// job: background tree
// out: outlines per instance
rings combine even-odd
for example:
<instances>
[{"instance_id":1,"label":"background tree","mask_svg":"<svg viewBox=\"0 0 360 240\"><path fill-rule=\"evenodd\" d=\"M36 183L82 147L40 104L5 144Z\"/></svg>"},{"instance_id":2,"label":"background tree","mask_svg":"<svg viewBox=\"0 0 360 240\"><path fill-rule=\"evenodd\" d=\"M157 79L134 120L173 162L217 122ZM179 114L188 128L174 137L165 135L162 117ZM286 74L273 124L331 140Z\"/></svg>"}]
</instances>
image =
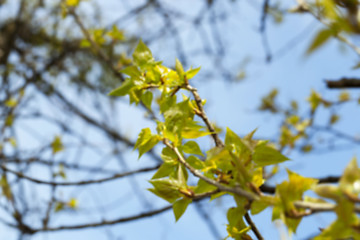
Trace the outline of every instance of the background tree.
<instances>
[{"instance_id":1,"label":"background tree","mask_svg":"<svg viewBox=\"0 0 360 240\"><path fill-rule=\"evenodd\" d=\"M136 239L152 233L153 238L208 238L221 239L228 234L236 239L249 238L275 238L271 218L282 218L290 231L294 232L301 218L305 217L295 236L301 239L320 234L319 227L325 228L336 219L322 234L340 238L358 235L358 191L359 171L354 160L348 164L359 143L356 115L358 98L351 92L329 93L321 80L325 78L327 88L359 87L358 80L348 74L351 67L358 68L358 55L360 51L355 43L358 32L357 1L193 1L61 1L0 1L1 141L1 217L3 238L39 239L47 236L51 239L80 236ZM163 101L177 95L180 102L182 93L194 100L192 105L204 128L194 136L211 135L186 144L156 132L156 119L161 120L155 100L164 108ZM216 151L204 153L213 147L234 144L240 136L250 147L255 164L249 180L245 178L243 186L238 186L235 171L217 165ZM201 174L194 170L194 166L204 171L202 164L215 163L205 177L213 187L204 187L203 192L170 184L165 186L171 197L168 201L176 204L173 211L178 220L189 202L193 202L184 219L174 226L166 220L174 221L172 214L158 215L173 208L144 189L153 187L156 194L166 199L156 179L169 176L178 180L182 173L189 172L189 185L195 186ZM161 96L156 94L156 77L143 75L145 85L135 89L131 82L145 72L156 74L156 67L171 72L172 83L161 83L170 89ZM293 56L302 56L306 52L315 56L306 60L310 64L317 62L311 70L296 62L296 72L291 72ZM130 100L139 104L129 109L126 99L109 97L107 93L120 86L112 95L130 94ZM180 160L170 171L159 168L166 156ZM333 186L316 185L316 179L304 178L290 171L288 182L285 166L308 177L318 178L318 183L341 183ZM357 56L341 55L331 50L338 42ZM303 199L302 193L311 188L328 202L315 200L315 194ZM312 216L319 211L336 211L321 221ZM177 120L167 114L164 127L177 126ZM248 111L257 109L270 112L260 116ZM252 140L243 136L259 127ZM328 41L330 46L325 53L318 49ZM145 153L139 162L134 147ZM190 111L187 105L178 105L180 112ZM185 73L191 65L203 67L200 72L195 68ZM250 211L254 214L268 206L267 210L252 218ZM224 192L229 193L209 203L208 197L220 197ZM289 94L278 101L278 91ZM254 176L266 180L265 184L254 181ZM169 226L182 234L166 232ZM276 164L286 160L283 154L295 161ZM200 98L208 100L204 111ZM152 135L146 129L137 137L144 126L151 128ZM258 139L271 139L267 146ZM169 153L162 153L161 140ZM188 154L195 154L190 165ZM164 63L153 62L150 49L156 60ZM342 169L347 165L347 169L341 179ZM146 44L138 45L140 37ZM313 86L320 90L308 91ZM227 125L234 131L224 130ZM156 148L149 149L160 140ZM155 172L157 176L148 184Z\"/></svg>"}]
</instances>

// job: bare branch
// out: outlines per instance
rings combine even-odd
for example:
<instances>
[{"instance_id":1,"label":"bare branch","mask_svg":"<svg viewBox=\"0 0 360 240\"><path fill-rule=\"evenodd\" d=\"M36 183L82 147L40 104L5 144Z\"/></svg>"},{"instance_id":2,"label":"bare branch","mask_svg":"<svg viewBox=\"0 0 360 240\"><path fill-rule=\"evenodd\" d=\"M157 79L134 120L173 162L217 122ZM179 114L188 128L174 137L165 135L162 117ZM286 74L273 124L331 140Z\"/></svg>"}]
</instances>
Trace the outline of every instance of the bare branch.
<instances>
[{"instance_id":1,"label":"bare branch","mask_svg":"<svg viewBox=\"0 0 360 240\"><path fill-rule=\"evenodd\" d=\"M356 78L342 78L338 80L325 80L327 87L331 89L346 88L360 88L360 79Z\"/></svg>"},{"instance_id":2,"label":"bare branch","mask_svg":"<svg viewBox=\"0 0 360 240\"><path fill-rule=\"evenodd\" d=\"M144 168L119 174L115 174L111 177L103 178L95 180L82 181L74 182L59 182L40 180L23 174L23 173L15 171L6 167L5 165L0 165L0 167L3 171L11 173L15 175L20 178L36 183L41 184L56 186L76 186L93 184L97 184L107 182L125 177L139 173L143 173L151 171L153 171L159 168L159 166Z\"/></svg>"}]
</instances>

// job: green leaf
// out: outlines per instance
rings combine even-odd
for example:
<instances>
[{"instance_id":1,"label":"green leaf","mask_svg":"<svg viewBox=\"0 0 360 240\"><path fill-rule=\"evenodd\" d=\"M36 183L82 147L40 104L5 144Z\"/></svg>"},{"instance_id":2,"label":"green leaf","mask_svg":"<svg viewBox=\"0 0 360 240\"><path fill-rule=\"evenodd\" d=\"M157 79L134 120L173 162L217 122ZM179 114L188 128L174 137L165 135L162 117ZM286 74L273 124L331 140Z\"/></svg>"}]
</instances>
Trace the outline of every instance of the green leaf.
<instances>
[{"instance_id":1,"label":"green leaf","mask_svg":"<svg viewBox=\"0 0 360 240\"><path fill-rule=\"evenodd\" d=\"M235 208L233 207L228 210L227 214L227 218L229 223L227 226L227 231L230 237L234 238L235 239L251 239L247 234L247 233L251 228L250 226L246 226L245 221L244 223L243 216L245 215L245 211L244 209L239 207Z\"/></svg>"},{"instance_id":2,"label":"green leaf","mask_svg":"<svg viewBox=\"0 0 360 240\"><path fill-rule=\"evenodd\" d=\"M179 190L181 188L181 184L177 180L168 178L162 178L158 179L153 179L149 181L154 187L154 189L148 189L148 190L167 201L170 203L174 202L182 196Z\"/></svg>"},{"instance_id":3,"label":"green leaf","mask_svg":"<svg viewBox=\"0 0 360 240\"><path fill-rule=\"evenodd\" d=\"M315 111L318 106L322 103L322 99L320 94L314 90L312 88L310 96L307 99L307 100L310 104L312 111Z\"/></svg>"},{"instance_id":4,"label":"green leaf","mask_svg":"<svg viewBox=\"0 0 360 240\"><path fill-rule=\"evenodd\" d=\"M181 186L181 187L185 188L189 187L187 186L187 182L188 174L186 169L182 164L178 164L177 173L177 174L176 178Z\"/></svg>"},{"instance_id":5,"label":"green leaf","mask_svg":"<svg viewBox=\"0 0 360 240\"><path fill-rule=\"evenodd\" d=\"M178 157L177 156L175 152L174 154L174 151L168 147L166 147L162 149L161 157L165 163L174 164L172 165L177 165L178 161Z\"/></svg>"},{"instance_id":6,"label":"green leaf","mask_svg":"<svg viewBox=\"0 0 360 240\"><path fill-rule=\"evenodd\" d=\"M318 184L320 185L316 185L313 190L316 194L320 196L320 197L333 199L335 200L339 199L343 195L338 186L336 186L328 184Z\"/></svg>"},{"instance_id":7,"label":"green leaf","mask_svg":"<svg viewBox=\"0 0 360 240\"><path fill-rule=\"evenodd\" d=\"M195 154L197 155L204 156L202 152L201 151L200 147L198 145L195 141L190 141L186 142L182 147L182 150L186 153L191 154Z\"/></svg>"},{"instance_id":8,"label":"green leaf","mask_svg":"<svg viewBox=\"0 0 360 240\"><path fill-rule=\"evenodd\" d=\"M260 108L259 106L259 110L263 111L268 110L273 113L279 112L278 111L278 110L275 103L275 99L278 94L278 90L277 89L273 89L270 93L262 98Z\"/></svg>"},{"instance_id":9,"label":"green leaf","mask_svg":"<svg viewBox=\"0 0 360 240\"><path fill-rule=\"evenodd\" d=\"M191 69L185 72L185 75L187 79L191 79L200 71L200 67L193 69Z\"/></svg>"},{"instance_id":10,"label":"green leaf","mask_svg":"<svg viewBox=\"0 0 360 240\"><path fill-rule=\"evenodd\" d=\"M150 91L146 91L141 97L141 99L145 106L149 109L151 109L151 106L153 97L153 93Z\"/></svg>"},{"instance_id":11,"label":"green leaf","mask_svg":"<svg viewBox=\"0 0 360 240\"><path fill-rule=\"evenodd\" d=\"M129 94L130 90L135 86L134 82L130 79L127 79L121 86L111 91L108 95L111 96L123 96L127 94Z\"/></svg>"},{"instance_id":12,"label":"green leaf","mask_svg":"<svg viewBox=\"0 0 360 240\"><path fill-rule=\"evenodd\" d=\"M80 48L87 48L91 47L91 43L86 39L82 39L80 43Z\"/></svg>"},{"instance_id":13,"label":"green leaf","mask_svg":"<svg viewBox=\"0 0 360 240\"><path fill-rule=\"evenodd\" d=\"M275 197L271 196L269 196L263 195L265 196L261 196L259 200L253 201L251 204L251 214L254 215L255 215L261 212L267 208L268 207L275 204Z\"/></svg>"},{"instance_id":14,"label":"green leaf","mask_svg":"<svg viewBox=\"0 0 360 240\"><path fill-rule=\"evenodd\" d=\"M6 101L5 100L5 104L7 107L14 108L18 103L17 99L16 99L12 97Z\"/></svg>"},{"instance_id":15,"label":"green leaf","mask_svg":"<svg viewBox=\"0 0 360 240\"><path fill-rule=\"evenodd\" d=\"M334 31L331 29L322 29L324 30L320 30L314 38L312 42L307 51L307 55L311 54L312 53L327 42L334 34Z\"/></svg>"},{"instance_id":16,"label":"green leaf","mask_svg":"<svg viewBox=\"0 0 360 240\"><path fill-rule=\"evenodd\" d=\"M59 152L64 150L64 147L60 136L55 136L55 137L52 143L51 144L52 149L52 153L55 154Z\"/></svg>"},{"instance_id":17,"label":"green leaf","mask_svg":"<svg viewBox=\"0 0 360 240\"><path fill-rule=\"evenodd\" d=\"M271 147L267 146L263 143L255 147L255 151L253 155L253 160L257 165L262 167L265 166L276 164L289 160L288 158L283 155L278 151L275 149Z\"/></svg>"},{"instance_id":18,"label":"green leaf","mask_svg":"<svg viewBox=\"0 0 360 240\"><path fill-rule=\"evenodd\" d=\"M204 131L201 129L206 129L205 127L198 124L198 122L194 121L187 121L186 124L187 125L183 127L181 134L182 137L186 139L193 139L209 135L212 133L206 130Z\"/></svg>"},{"instance_id":19,"label":"green leaf","mask_svg":"<svg viewBox=\"0 0 360 240\"><path fill-rule=\"evenodd\" d=\"M350 96L349 92L345 91L341 91L338 97L338 98L340 102L345 102L350 100Z\"/></svg>"},{"instance_id":20,"label":"green leaf","mask_svg":"<svg viewBox=\"0 0 360 240\"><path fill-rule=\"evenodd\" d=\"M330 123L332 125L338 122L340 118L340 116L336 114L332 114L330 118L329 124Z\"/></svg>"},{"instance_id":21,"label":"green leaf","mask_svg":"<svg viewBox=\"0 0 360 240\"><path fill-rule=\"evenodd\" d=\"M176 169L176 165L172 164L173 163L168 163L164 162L153 176L152 179L155 179L167 177L171 175L175 170Z\"/></svg>"},{"instance_id":22,"label":"green leaf","mask_svg":"<svg viewBox=\"0 0 360 240\"><path fill-rule=\"evenodd\" d=\"M61 211L64 210L65 206L66 205L62 202L57 202L55 203L54 212L56 213Z\"/></svg>"},{"instance_id":23,"label":"green leaf","mask_svg":"<svg viewBox=\"0 0 360 240\"><path fill-rule=\"evenodd\" d=\"M183 198L178 200L173 203L173 210L175 217L176 221L178 221L182 215L183 215L186 210L188 206L192 201L190 198Z\"/></svg>"},{"instance_id":24,"label":"green leaf","mask_svg":"<svg viewBox=\"0 0 360 240\"><path fill-rule=\"evenodd\" d=\"M149 65L153 65L155 62L151 52L149 48L144 44L142 40L140 40L133 54L133 57L135 64L141 68L143 68Z\"/></svg>"},{"instance_id":25,"label":"green leaf","mask_svg":"<svg viewBox=\"0 0 360 240\"><path fill-rule=\"evenodd\" d=\"M160 107L160 112L163 113L165 112L175 105L176 105L176 101L177 101L176 95L172 95L174 96L162 96L162 98L161 98L159 103Z\"/></svg>"},{"instance_id":26,"label":"green leaf","mask_svg":"<svg viewBox=\"0 0 360 240\"><path fill-rule=\"evenodd\" d=\"M353 195L356 199L359 193L360 195L360 170L357 164L357 161L355 157L354 157L347 166L339 182L339 186L341 190L349 195Z\"/></svg>"},{"instance_id":27,"label":"green leaf","mask_svg":"<svg viewBox=\"0 0 360 240\"><path fill-rule=\"evenodd\" d=\"M192 156L189 156L186 160L189 165L196 169L200 170L204 168L205 166L204 162L200 160L200 159L195 156L191 155Z\"/></svg>"},{"instance_id":28,"label":"green leaf","mask_svg":"<svg viewBox=\"0 0 360 240\"><path fill-rule=\"evenodd\" d=\"M289 181L285 181L280 184L276 186L276 197L280 198L280 203L276 205L277 207L273 209L273 220L276 216L278 218L281 216L289 230L292 232L296 232L296 230L302 218L289 217L289 214L294 214L294 212L298 212L305 211L302 209L296 209L294 205L294 201L301 200L304 192L312 188L317 184L318 180L304 177L289 170L287 170L289 177Z\"/></svg>"},{"instance_id":29,"label":"green leaf","mask_svg":"<svg viewBox=\"0 0 360 240\"><path fill-rule=\"evenodd\" d=\"M215 186L208 183L201 179L199 179L198 183L194 191L198 194L203 193L209 192L213 191L217 189L217 187L215 187Z\"/></svg>"},{"instance_id":30,"label":"green leaf","mask_svg":"<svg viewBox=\"0 0 360 240\"><path fill-rule=\"evenodd\" d=\"M148 128L146 128L141 131L135 144L134 149L138 148L137 149L139 150L139 158L145 153L152 149L156 144L160 141L161 137L157 135L153 135L151 134L151 130Z\"/></svg>"},{"instance_id":31,"label":"green leaf","mask_svg":"<svg viewBox=\"0 0 360 240\"><path fill-rule=\"evenodd\" d=\"M337 239L360 239L360 234L356 231L355 224L354 227L348 227L345 223L340 220L336 220L329 226L321 232L321 234L315 237L314 240L318 240Z\"/></svg>"},{"instance_id":32,"label":"green leaf","mask_svg":"<svg viewBox=\"0 0 360 240\"><path fill-rule=\"evenodd\" d=\"M65 4L69 7L75 7L79 5L80 1L81 0L66 0Z\"/></svg>"},{"instance_id":33,"label":"green leaf","mask_svg":"<svg viewBox=\"0 0 360 240\"><path fill-rule=\"evenodd\" d=\"M249 158L251 153L250 149L242 139L235 133L229 128L227 128L226 132L225 141L225 145L229 147L232 151L235 150L235 153L239 158L240 156L245 159Z\"/></svg>"},{"instance_id":34,"label":"green leaf","mask_svg":"<svg viewBox=\"0 0 360 240\"><path fill-rule=\"evenodd\" d=\"M181 79L184 77L184 71L183 67L181 63L177 58L176 60L175 67L176 71Z\"/></svg>"},{"instance_id":35,"label":"green leaf","mask_svg":"<svg viewBox=\"0 0 360 240\"><path fill-rule=\"evenodd\" d=\"M125 74L131 77L132 78L139 78L141 76L141 72L139 71L138 67L134 66L130 66L128 67L127 67L121 70L120 72Z\"/></svg>"},{"instance_id":36,"label":"green leaf","mask_svg":"<svg viewBox=\"0 0 360 240\"><path fill-rule=\"evenodd\" d=\"M2 190L2 194L6 197L7 200L11 201L13 200L12 191L10 186L8 182L6 174L3 174L0 180L0 185Z\"/></svg>"},{"instance_id":37,"label":"green leaf","mask_svg":"<svg viewBox=\"0 0 360 240\"><path fill-rule=\"evenodd\" d=\"M77 209L78 207L78 200L75 198L71 198L66 204L69 208L73 209Z\"/></svg>"}]
</instances>

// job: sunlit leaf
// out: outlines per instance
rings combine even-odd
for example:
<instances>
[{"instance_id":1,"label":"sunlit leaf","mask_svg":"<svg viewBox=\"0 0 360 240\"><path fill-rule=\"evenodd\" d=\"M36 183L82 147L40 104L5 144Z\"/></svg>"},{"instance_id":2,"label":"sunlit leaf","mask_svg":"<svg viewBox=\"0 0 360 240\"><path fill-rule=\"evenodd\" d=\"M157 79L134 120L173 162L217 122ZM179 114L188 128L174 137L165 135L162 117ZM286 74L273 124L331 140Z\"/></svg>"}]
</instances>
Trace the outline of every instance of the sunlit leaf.
<instances>
[{"instance_id":1,"label":"sunlit leaf","mask_svg":"<svg viewBox=\"0 0 360 240\"><path fill-rule=\"evenodd\" d=\"M146 128L141 131L135 144L134 149L138 149L139 151L139 158L145 153L152 149L160 140L161 139L160 136L152 134L150 129L148 128Z\"/></svg>"},{"instance_id":2,"label":"sunlit leaf","mask_svg":"<svg viewBox=\"0 0 360 240\"><path fill-rule=\"evenodd\" d=\"M188 206L192 201L190 198L183 198L178 200L173 203L173 210L175 217L176 221L178 221L182 215L183 215L186 210Z\"/></svg>"},{"instance_id":3,"label":"sunlit leaf","mask_svg":"<svg viewBox=\"0 0 360 240\"><path fill-rule=\"evenodd\" d=\"M141 99L145 106L149 109L151 109L151 106L153 97L153 93L151 91L147 91L142 95Z\"/></svg>"},{"instance_id":4,"label":"sunlit leaf","mask_svg":"<svg viewBox=\"0 0 360 240\"><path fill-rule=\"evenodd\" d=\"M201 151L200 147L198 145L195 141L189 141L185 143L182 147L183 151L186 153L190 154L194 154L202 156L204 156L202 152Z\"/></svg>"},{"instance_id":5,"label":"sunlit leaf","mask_svg":"<svg viewBox=\"0 0 360 240\"><path fill-rule=\"evenodd\" d=\"M181 63L178 59L176 59L175 68L180 78L183 78L184 76L184 71L183 67Z\"/></svg>"},{"instance_id":6,"label":"sunlit leaf","mask_svg":"<svg viewBox=\"0 0 360 240\"><path fill-rule=\"evenodd\" d=\"M153 65L155 62L151 52L149 48L144 44L142 40L140 40L133 54L133 57L135 64L141 68L143 68L149 65Z\"/></svg>"},{"instance_id":7,"label":"sunlit leaf","mask_svg":"<svg viewBox=\"0 0 360 240\"><path fill-rule=\"evenodd\" d=\"M11 201L13 200L12 191L8 181L7 178L6 174L3 174L1 177L0 181L0 185L2 190L2 194L6 197L7 200Z\"/></svg>"},{"instance_id":8,"label":"sunlit leaf","mask_svg":"<svg viewBox=\"0 0 360 240\"><path fill-rule=\"evenodd\" d=\"M265 144L261 144L256 147L255 146L255 151L253 155L253 161L259 166L264 166L276 164L289 160L289 159L280 153L280 152L273 148L268 146Z\"/></svg>"},{"instance_id":9,"label":"sunlit leaf","mask_svg":"<svg viewBox=\"0 0 360 240\"><path fill-rule=\"evenodd\" d=\"M200 66L199 68L191 69L185 72L185 75L187 79L192 79L200 70Z\"/></svg>"},{"instance_id":10,"label":"sunlit leaf","mask_svg":"<svg viewBox=\"0 0 360 240\"><path fill-rule=\"evenodd\" d=\"M200 160L200 159L195 156L192 155L190 156L186 159L187 163L189 163L189 165L196 169L200 169L199 170L204 168L205 166L204 162Z\"/></svg>"},{"instance_id":11,"label":"sunlit leaf","mask_svg":"<svg viewBox=\"0 0 360 240\"><path fill-rule=\"evenodd\" d=\"M162 178L158 179L153 179L149 181L154 187L154 189L148 189L148 190L167 201L170 203L174 202L181 197L181 193L179 191L180 187L181 189L181 185L178 180L167 178Z\"/></svg>"},{"instance_id":12,"label":"sunlit leaf","mask_svg":"<svg viewBox=\"0 0 360 240\"><path fill-rule=\"evenodd\" d=\"M109 96L123 96L130 93L128 92L135 86L133 81L129 79L127 79L121 86L113 90L109 93Z\"/></svg>"},{"instance_id":13,"label":"sunlit leaf","mask_svg":"<svg viewBox=\"0 0 360 240\"><path fill-rule=\"evenodd\" d=\"M333 35L334 37L334 31L331 29L323 29L319 31L312 41L312 42L307 51L307 53L308 55L312 53L327 42Z\"/></svg>"},{"instance_id":14,"label":"sunlit leaf","mask_svg":"<svg viewBox=\"0 0 360 240\"><path fill-rule=\"evenodd\" d=\"M5 100L5 104L7 107L14 108L18 103L17 99L16 99L12 97L6 101Z\"/></svg>"},{"instance_id":15,"label":"sunlit leaf","mask_svg":"<svg viewBox=\"0 0 360 240\"><path fill-rule=\"evenodd\" d=\"M51 144L52 149L52 153L55 154L64 150L64 147L60 136L55 136L55 137Z\"/></svg>"},{"instance_id":16,"label":"sunlit leaf","mask_svg":"<svg viewBox=\"0 0 360 240\"><path fill-rule=\"evenodd\" d=\"M345 102L350 100L350 96L349 92L345 91L343 91L339 94L338 98L340 102Z\"/></svg>"}]
</instances>

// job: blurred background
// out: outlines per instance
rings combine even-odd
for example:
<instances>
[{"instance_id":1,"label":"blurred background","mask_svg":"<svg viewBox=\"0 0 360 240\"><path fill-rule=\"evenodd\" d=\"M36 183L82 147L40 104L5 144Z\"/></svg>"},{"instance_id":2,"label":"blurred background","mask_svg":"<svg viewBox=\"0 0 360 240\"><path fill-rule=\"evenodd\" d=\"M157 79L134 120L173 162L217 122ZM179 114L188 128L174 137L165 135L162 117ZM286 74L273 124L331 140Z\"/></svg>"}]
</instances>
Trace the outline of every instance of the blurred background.
<instances>
[{"instance_id":1,"label":"blurred background","mask_svg":"<svg viewBox=\"0 0 360 240\"><path fill-rule=\"evenodd\" d=\"M292 160L268 172L278 172L267 184L272 186L287 178L286 167L308 177L339 176L348 162L359 153L360 135L359 123L360 117L357 100L360 92L352 90L345 93L327 88L324 80L358 76L358 70L352 68L359 62L359 54L346 43L332 38L309 55L309 49L317 33L325 26L311 14L288 11L297 7L297 1L273 0L83 0L70 14L64 4L77 4L78 1L34 0L0 0L0 167L2 194L0 201L0 239L52 239L165 239L222 239L226 237L226 210L235 204L229 196L210 201L206 199L193 203L177 224L169 204L146 190L150 185L148 181L161 163L160 147L138 159L138 152L132 150L141 128L156 126L141 107L129 106L127 98L110 98L107 94L121 84L122 75L118 71L131 64L131 55L140 38L148 45L157 60L170 67L175 67L175 58L179 59L186 69L201 66L201 71L191 82L207 102L205 108L211 121L224 130L227 126L240 135L245 135L257 128L255 138L272 140ZM295 235L289 237L281 222L271 222L271 209L253 218L265 239L309 239L336 217L332 214L316 215L303 220ZM291 129L293 136L299 136L293 146L281 144L287 117L295 112L302 121L311 119L312 125L303 132ZM341 102L318 110L315 116L307 100L312 88L325 99ZM204 150L214 145L210 138L204 137L199 140ZM348 39L356 45L360 38L354 34L349 34Z\"/></svg>"}]
</instances>

